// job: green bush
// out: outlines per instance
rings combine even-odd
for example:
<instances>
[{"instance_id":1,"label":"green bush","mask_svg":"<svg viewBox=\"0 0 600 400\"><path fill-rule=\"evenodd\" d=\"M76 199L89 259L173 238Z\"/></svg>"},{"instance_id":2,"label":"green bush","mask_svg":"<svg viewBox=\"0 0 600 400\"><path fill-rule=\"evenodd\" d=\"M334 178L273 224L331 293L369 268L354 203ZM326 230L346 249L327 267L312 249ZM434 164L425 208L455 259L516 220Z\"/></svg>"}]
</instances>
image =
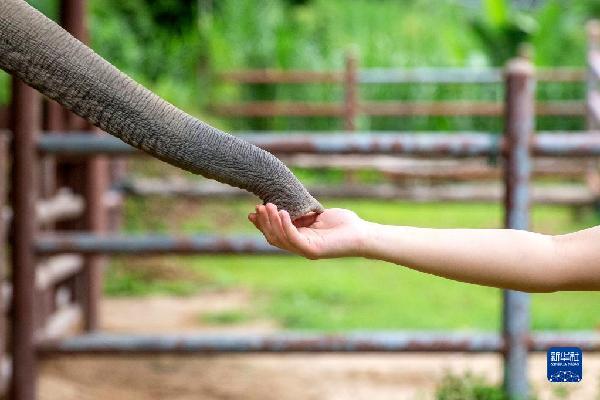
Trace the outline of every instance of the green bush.
<instances>
[{"instance_id":1,"label":"green bush","mask_svg":"<svg viewBox=\"0 0 600 400\"><path fill-rule=\"evenodd\" d=\"M469 372L464 375L457 375L449 373L442 379L436 391L436 400L508 400L508 397L500 386L487 383L483 378Z\"/></svg>"}]
</instances>

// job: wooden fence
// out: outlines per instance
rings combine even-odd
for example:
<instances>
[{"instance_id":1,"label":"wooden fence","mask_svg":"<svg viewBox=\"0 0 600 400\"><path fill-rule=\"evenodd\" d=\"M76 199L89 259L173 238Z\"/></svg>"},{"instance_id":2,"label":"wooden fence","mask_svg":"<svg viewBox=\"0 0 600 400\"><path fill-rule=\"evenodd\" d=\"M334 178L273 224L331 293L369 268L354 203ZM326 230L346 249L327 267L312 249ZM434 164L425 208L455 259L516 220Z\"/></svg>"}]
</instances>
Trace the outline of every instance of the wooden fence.
<instances>
[{"instance_id":1,"label":"wooden fence","mask_svg":"<svg viewBox=\"0 0 600 400\"><path fill-rule=\"evenodd\" d=\"M359 116L391 116L396 117L419 116L472 116L501 117L504 111L502 102L457 100L451 101L366 101L360 99L360 86L372 84L421 84L425 83L442 84L502 84L502 69L434 68L400 69L373 69L359 70L357 57L349 53L346 58L344 71L323 72L294 70L245 70L228 72L220 75L222 81L237 84L261 84L270 85L293 84L331 84L342 85L345 94L339 102L323 103L300 101L255 101L213 105L211 109L219 115L229 117L267 117L290 116L315 117L334 117L342 119L345 131L355 131L357 126L356 121ZM541 116L586 116L585 101L548 101L536 103L536 115ZM537 69L536 74L537 80L543 82L568 83L584 83L586 79L586 69L572 68Z\"/></svg>"}]
</instances>

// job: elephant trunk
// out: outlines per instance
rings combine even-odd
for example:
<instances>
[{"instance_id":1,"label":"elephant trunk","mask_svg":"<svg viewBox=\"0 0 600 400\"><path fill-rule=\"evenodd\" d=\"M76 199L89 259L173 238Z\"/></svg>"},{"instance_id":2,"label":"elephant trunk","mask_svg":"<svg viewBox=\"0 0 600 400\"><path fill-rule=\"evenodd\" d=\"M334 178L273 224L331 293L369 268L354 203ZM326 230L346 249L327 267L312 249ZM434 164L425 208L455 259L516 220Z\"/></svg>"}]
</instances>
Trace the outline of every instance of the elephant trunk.
<instances>
[{"instance_id":1,"label":"elephant trunk","mask_svg":"<svg viewBox=\"0 0 600 400\"><path fill-rule=\"evenodd\" d=\"M96 126L129 144L175 166L254 193L265 203L270 202L288 211L293 219L312 211L320 213L323 209L285 165L273 155L239 138L216 129L188 115L135 82L49 19L22 0L0 0L0 67Z\"/></svg>"}]
</instances>

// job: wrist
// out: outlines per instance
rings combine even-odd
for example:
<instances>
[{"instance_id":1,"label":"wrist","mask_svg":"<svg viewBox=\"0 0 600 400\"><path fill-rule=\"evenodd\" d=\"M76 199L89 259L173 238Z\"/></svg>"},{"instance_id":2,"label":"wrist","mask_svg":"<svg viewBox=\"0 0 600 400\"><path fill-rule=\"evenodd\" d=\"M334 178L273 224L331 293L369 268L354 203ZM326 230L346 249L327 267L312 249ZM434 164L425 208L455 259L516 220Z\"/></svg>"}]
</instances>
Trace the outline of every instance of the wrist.
<instances>
[{"instance_id":1,"label":"wrist","mask_svg":"<svg viewBox=\"0 0 600 400\"><path fill-rule=\"evenodd\" d=\"M358 240L356 246L356 252L355 256L358 256L368 258L373 258L373 255L375 252L376 245L378 241L378 234L381 229L381 225L377 223L367 221L363 221L363 225L359 228Z\"/></svg>"}]
</instances>

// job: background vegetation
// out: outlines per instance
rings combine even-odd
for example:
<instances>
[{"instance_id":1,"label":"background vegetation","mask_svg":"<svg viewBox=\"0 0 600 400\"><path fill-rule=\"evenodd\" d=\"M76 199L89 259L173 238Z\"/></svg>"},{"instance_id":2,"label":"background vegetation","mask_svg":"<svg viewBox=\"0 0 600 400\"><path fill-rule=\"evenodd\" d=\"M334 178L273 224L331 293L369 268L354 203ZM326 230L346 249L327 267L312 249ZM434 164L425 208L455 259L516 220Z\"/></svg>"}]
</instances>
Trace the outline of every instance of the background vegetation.
<instances>
[{"instance_id":1,"label":"background vegetation","mask_svg":"<svg viewBox=\"0 0 600 400\"><path fill-rule=\"evenodd\" d=\"M223 71L242 68L297 68L323 70L343 68L344 53L352 49L359 55L361 67L484 66L499 66L514 54L520 42L529 40L535 49L534 62L540 66L583 66L585 46L584 23L591 17L600 15L598 3L591 0L510 1L506 0L443 0L439 1L421 0L181 0L89 0L92 44L95 50L129 74L177 105L194 114L206 116L205 107L210 103L248 99L300 99L327 101L341 98L340 88L323 85L300 85L273 87L237 87L219 84L216 74ZM503 95L500 86L474 87L470 85L373 85L363 90L363 97L371 99L499 99ZM487 118L362 118L359 126L364 129L450 130L461 129L499 129L499 120ZM217 122L222 126L234 129L318 129L340 128L339 121L331 119L281 118L267 121L241 119ZM540 88L540 98L582 98L582 87L570 85L545 85ZM575 118L552 118L540 120L541 129L582 128L582 120ZM32 4L53 18L57 18L56 0L31 0ZM0 101L7 102L7 79L3 75L0 81Z\"/></svg>"}]
</instances>

